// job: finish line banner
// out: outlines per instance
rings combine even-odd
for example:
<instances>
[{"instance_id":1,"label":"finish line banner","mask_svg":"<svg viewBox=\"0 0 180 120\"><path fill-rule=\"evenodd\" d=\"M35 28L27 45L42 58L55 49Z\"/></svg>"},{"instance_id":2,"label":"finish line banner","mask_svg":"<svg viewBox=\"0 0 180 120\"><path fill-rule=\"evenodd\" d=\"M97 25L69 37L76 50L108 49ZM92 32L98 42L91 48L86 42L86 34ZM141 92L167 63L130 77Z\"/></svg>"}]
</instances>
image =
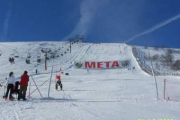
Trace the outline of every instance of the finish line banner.
<instances>
[{"instance_id":1,"label":"finish line banner","mask_svg":"<svg viewBox=\"0 0 180 120\"><path fill-rule=\"evenodd\" d=\"M106 69L121 68L129 68L131 64L131 62L132 61L128 60L123 61L117 60L113 61L75 61L74 64L75 68L88 69Z\"/></svg>"}]
</instances>

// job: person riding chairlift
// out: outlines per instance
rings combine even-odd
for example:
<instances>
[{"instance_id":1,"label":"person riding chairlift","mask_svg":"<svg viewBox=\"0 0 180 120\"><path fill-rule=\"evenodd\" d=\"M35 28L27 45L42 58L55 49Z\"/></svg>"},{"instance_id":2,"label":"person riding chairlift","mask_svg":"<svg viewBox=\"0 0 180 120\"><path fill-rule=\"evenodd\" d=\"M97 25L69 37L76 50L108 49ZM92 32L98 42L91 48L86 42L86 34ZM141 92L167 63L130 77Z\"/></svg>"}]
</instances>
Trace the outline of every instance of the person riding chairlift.
<instances>
[{"instance_id":1,"label":"person riding chairlift","mask_svg":"<svg viewBox=\"0 0 180 120\"><path fill-rule=\"evenodd\" d=\"M9 58L10 63L14 63L14 58L12 57Z\"/></svg>"},{"instance_id":2,"label":"person riding chairlift","mask_svg":"<svg viewBox=\"0 0 180 120\"><path fill-rule=\"evenodd\" d=\"M59 85L60 87L61 91L63 87L61 82L61 78L60 74L56 74L56 83L55 88L57 91L58 87Z\"/></svg>"}]
</instances>

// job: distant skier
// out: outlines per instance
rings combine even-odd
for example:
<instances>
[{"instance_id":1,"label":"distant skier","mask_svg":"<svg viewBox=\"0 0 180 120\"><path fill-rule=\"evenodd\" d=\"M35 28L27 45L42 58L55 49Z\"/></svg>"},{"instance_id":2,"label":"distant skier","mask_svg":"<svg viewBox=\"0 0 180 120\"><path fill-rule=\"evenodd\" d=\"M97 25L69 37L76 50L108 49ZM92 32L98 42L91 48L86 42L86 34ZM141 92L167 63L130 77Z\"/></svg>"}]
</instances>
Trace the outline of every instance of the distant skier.
<instances>
[{"instance_id":1,"label":"distant skier","mask_svg":"<svg viewBox=\"0 0 180 120\"><path fill-rule=\"evenodd\" d=\"M13 100L14 99L12 95L13 91L13 90L15 87L15 77L13 76L13 72L11 72L10 71L9 76L7 80L7 90L5 96L3 96L3 97L6 101L9 93L10 90L9 100Z\"/></svg>"},{"instance_id":2,"label":"distant skier","mask_svg":"<svg viewBox=\"0 0 180 120\"><path fill-rule=\"evenodd\" d=\"M38 74L38 70L36 68L36 74Z\"/></svg>"},{"instance_id":3,"label":"distant skier","mask_svg":"<svg viewBox=\"0 0 180 120\"><path fill-rule=\"evenodd\" d=\"M62 90L63 86L61 82L61 78L60 74L57 74L56 77L56 83L55 88L57 91L58 87L59 85L61 90Z\"/></svg>"},{"instance_id":4,"label":"distant skier","mask_svg":"<svg viewBox=\"0 0 180 120\"><path fill-rule=\"evenodd\" d=\"M18 100L20 100L22 98L24 100L26 100L26 93L29 80L29 76L26 74L29 72L25 71L24 72L24 73L21 77L21 79L19 83L20 87L20 88L18 96Z\"/></svg>"}]
</instances>

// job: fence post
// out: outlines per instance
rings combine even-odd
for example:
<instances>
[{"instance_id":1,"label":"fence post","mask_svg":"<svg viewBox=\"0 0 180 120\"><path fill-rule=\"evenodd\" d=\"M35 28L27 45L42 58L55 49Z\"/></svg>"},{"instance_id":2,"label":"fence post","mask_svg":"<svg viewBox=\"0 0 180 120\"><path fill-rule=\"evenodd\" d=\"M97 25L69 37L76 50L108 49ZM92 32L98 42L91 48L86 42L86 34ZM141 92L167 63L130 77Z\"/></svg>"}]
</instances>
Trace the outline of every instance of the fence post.
<instances>
[{"instance_id":1,"label":"fence post","mask_svg":"<svg viewBox=\"0 0 180 120\"><path fill-rule=\"evenodd\" d=\"M31 86L31 82L30 80L29 91L29 99L30 97L30 92Z\"/></svg>"},{"instance_id":2,"label":"fence post","mask_svg":"<svg viewBox=\"0 0 180 120\"><path fill-rule=\"evenodd\" d=\"M166 99L166 95L165 97L166 93L166 79L164 79L164 100Z\"/></svg>"},{"instance_id":3,"label":"fence post","mask_svg":"<svg viewBox=\"0 0 180 120\"><path fill-rule=\"evenodd\" d=\"M50 95L50 90L52 77L53 70L53 66L54 58L52 61L52 68L51 72L49 85L48 94L48 99Z\"/></svg>"}]
</instances>

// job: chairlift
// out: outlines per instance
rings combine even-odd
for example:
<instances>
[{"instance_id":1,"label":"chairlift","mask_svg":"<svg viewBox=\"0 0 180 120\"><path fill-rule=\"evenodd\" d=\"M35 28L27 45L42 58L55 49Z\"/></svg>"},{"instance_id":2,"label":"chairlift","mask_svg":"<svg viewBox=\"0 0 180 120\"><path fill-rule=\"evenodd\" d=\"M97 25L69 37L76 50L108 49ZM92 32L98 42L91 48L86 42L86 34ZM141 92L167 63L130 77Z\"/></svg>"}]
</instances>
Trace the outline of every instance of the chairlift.
<instances>
[{"instance_id":1,"label":"chairlift","mask_svg":"<svg viewBox=\"0 0 180 120\"><path fill-rule=\"evenodd\" d=\"M27 58L31 58L31 54L29 53L28 52Z\"/></svg>"},{"instance_id":2,"label":"chairlift","mask_svg":"<svg viewBox=\"0 0 180 120\"><path fill-rule=\"evenodd\" d=\"M10 63L14 63L14 54L11 54L9 57L9 61Z\"/></svg>"},{"instance_id":3,"label":"chairlift","mask_svg":"<svg viewBox=\"0 0 180 120\"><path fill-rule=\"evenodd\" d=\"M51 53L51 58L55 58L55 53Z\"/></svg>"},{"instance_id":4,"label":"chairlift","mask_svg":"<svg viewBox=\"0 0 180 120\"><path fill-rule=\"evenodd\" d=\"M28 57L26 60L26 64L30 64L30 59Z\"/></svg>"},{"instance_id":5,"label":"chairlift","mask_svg":"<svg viewBox=\"0 0 180 120\"><path fill-rule=\"evenodd\" d=\"M41 59L39 57L37 60L37 63L41 63Z\"/></svg>"},{"instance_id":6,"label":"chairlift","mask_svg":"<svg viewBox=\"0 0 180 120\"><path fill-rule=\"evenodd\" d=\"M19 52L15 49L13 52L15 58L19 58Z\"/></svg>"},{"instance_id":7,"label":"chairlift","mask_svg":"<svg viewBox=\"0 0 180 120\"><path fill-rule=\"evenodd\" d=\"M38 53L37 56L37 58L40 58L41 57L41 53Z\"/></svg>"},{"instance_id":8,"label":"chairlift","mask_svg":"<svg viewBox=\"0 0 180 120\"><path fill-rule=\"evenodd\" d=\"M61 50L61 47L59 45L58 50Z\"/></svg>"}]
</instances>

